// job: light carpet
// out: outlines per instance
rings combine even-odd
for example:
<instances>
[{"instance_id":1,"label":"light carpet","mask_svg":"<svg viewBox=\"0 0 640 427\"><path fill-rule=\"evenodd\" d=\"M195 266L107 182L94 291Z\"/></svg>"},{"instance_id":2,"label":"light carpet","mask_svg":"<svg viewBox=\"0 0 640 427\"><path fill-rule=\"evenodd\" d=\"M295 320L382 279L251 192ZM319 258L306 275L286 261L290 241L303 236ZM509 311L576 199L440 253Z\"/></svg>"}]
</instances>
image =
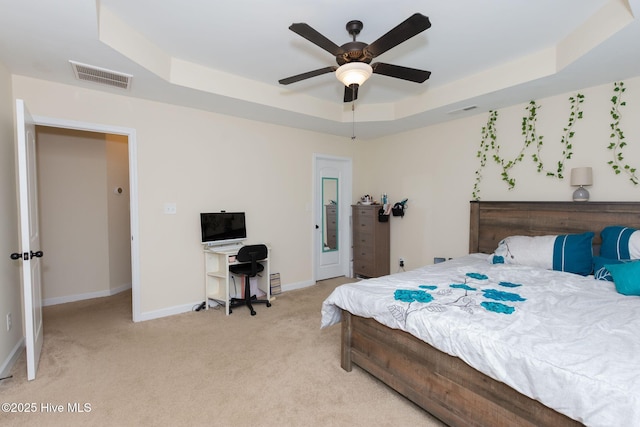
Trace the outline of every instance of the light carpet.
<instances>
[{"instance_id":1,"label":"light carpet","mask_svg":"<svg viewBox=\"0 0 640 427\"><path fill-rule=\"evenodd\" d=\"M320 330L320 311L322 302L336 286L351 279L339 278L320 282L308 288L286 292L277 296L271 307L256 305L257 316L251 316L245 307L237 307L229 317L221 309L211 309L137 323L131 322L131 295L128 291L114 296L59 305L44 308L44 344L37 377L34 381L26 381L26 364L24 353L11 371L13 378L0 381L0 402L22 405L22 410L33 409L28 413L0 413L0 424L7 426L37 425L58 426L138 426L142 425L165 426L442 426L440 422L356 366L350 374L340 368L340 325Z\"/></svg>"}]
</instances>

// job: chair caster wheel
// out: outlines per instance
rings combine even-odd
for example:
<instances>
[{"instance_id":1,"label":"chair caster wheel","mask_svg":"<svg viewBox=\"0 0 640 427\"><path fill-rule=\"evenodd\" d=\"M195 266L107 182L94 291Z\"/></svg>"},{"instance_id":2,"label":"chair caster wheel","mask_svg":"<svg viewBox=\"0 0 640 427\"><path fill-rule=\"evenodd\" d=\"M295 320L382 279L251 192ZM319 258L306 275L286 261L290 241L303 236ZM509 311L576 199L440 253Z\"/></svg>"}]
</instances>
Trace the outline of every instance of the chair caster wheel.
<instances>
[{"instance_id":1,"label":"chair caster wheel","mask_svg":"<svg viewBox=\"0 0 640 427\"><path fill-rule=\"evenodd\" d=\"M256 312L255 311L251 311L251 316L255 316L256 314Z\"/></svg>"},{"instance_id":2,"label":"chair caster wheel","mask_svg":"<svg viewBox=\"0 0 640 427\"><path fill-rule=\"evenodd\" d=\"M271 303L269 302L267 302L266 305L267 307L271 307Z\"/></svg>"}]
</instances>

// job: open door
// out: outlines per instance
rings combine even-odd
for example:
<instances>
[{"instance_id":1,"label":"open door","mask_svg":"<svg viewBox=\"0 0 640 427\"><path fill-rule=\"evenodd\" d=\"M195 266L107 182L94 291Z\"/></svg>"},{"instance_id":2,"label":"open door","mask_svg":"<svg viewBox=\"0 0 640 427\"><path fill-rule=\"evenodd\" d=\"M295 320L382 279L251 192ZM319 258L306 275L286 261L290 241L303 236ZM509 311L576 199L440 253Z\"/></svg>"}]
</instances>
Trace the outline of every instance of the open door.
<instances>
[{"instance_id":1,"label":"open door","mask_svg":"<svg viewBox=\"0 0 640 427\"><path fill-rule=\"evenodd\" d=\"M17 99L16 104L18 163L18 173L20 228L20 240L21 252L12 254L13 259L22 259L23 314L25 333L27 365L27 377L29 381L35 379L43 341L42 299L41 290L41 258L43 254L40 248L40 240L38 220L36 167L35 150L35 124L25 105L23 100Z\"/></svg>"}]
</instances>

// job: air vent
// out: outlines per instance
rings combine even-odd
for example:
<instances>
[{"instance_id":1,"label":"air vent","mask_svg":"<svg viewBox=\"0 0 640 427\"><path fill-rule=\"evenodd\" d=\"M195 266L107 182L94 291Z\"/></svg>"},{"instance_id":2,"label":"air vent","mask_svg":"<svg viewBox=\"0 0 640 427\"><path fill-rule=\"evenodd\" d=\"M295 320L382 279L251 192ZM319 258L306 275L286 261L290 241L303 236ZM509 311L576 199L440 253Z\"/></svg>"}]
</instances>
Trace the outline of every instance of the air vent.
<instances>
[{"instance_id":1,"label":"air vent","mask_svg":"<svg viewBox=\"0 0 640 427\"><path fill-rule=\"evenodd\" d=\"M133 76L129 74L118 72L98 67L80 63L70 60L75 77L79 80L83 80L110 86L127 90L130 88L131 82Z\"/></svg>"}]
</instances>

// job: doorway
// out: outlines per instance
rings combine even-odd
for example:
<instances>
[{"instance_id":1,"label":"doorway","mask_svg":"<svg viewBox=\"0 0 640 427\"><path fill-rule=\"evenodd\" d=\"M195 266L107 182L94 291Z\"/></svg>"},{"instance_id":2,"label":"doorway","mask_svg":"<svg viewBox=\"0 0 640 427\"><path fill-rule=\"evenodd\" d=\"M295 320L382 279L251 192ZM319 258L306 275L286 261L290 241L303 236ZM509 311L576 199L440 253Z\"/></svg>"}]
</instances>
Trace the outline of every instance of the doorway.
<instances>
[{"instance_id":1,"label":"doorway","mask_svg":"<svg viewBox=\"0 0 640 427\"><path fill-rule=\"evenodd\" d=\"M350 224L351 212L350 207L352 196L352 162L351 158L345 158L315 154L313 159L314 179L314 231L313 248L314 258L314 277L315 281L341 276L348 276L351 253L351 241Z\"/></svg>"},{"instance_id":2,"label":"doorway","mask_svg":"<svg viewBox=\"0 0 640 427\"><path fill-rule=\"evenodd\" d=\"M143 320L140 309L140 283L139 260L139 229L138 206L138 182L137 159L137 142L135 129L129 128L68 120L34 115L33 120L36 126L56 128L116 135L120 135L127 138L129 181L128 195L129 207L130 249L131 269L130 273L131 279L132 305L132 321L138 322ZM76 250L86 250L86 248L80 248Z\"/></svg>"},{"instance_id":3,"label":"doorway","mask_svg":"<svg viewBox=\"0 0 640 427\"><path fill-rule=\"evenodd\" d=\"M52 127L36 126L36 148L38 191L38 208L40 220L41 244L48 254L42 261L42 301L44 306L113 295L131 289L130 223L129 212L128 141L126 136Z\"/></svg>"}]
</instances>

